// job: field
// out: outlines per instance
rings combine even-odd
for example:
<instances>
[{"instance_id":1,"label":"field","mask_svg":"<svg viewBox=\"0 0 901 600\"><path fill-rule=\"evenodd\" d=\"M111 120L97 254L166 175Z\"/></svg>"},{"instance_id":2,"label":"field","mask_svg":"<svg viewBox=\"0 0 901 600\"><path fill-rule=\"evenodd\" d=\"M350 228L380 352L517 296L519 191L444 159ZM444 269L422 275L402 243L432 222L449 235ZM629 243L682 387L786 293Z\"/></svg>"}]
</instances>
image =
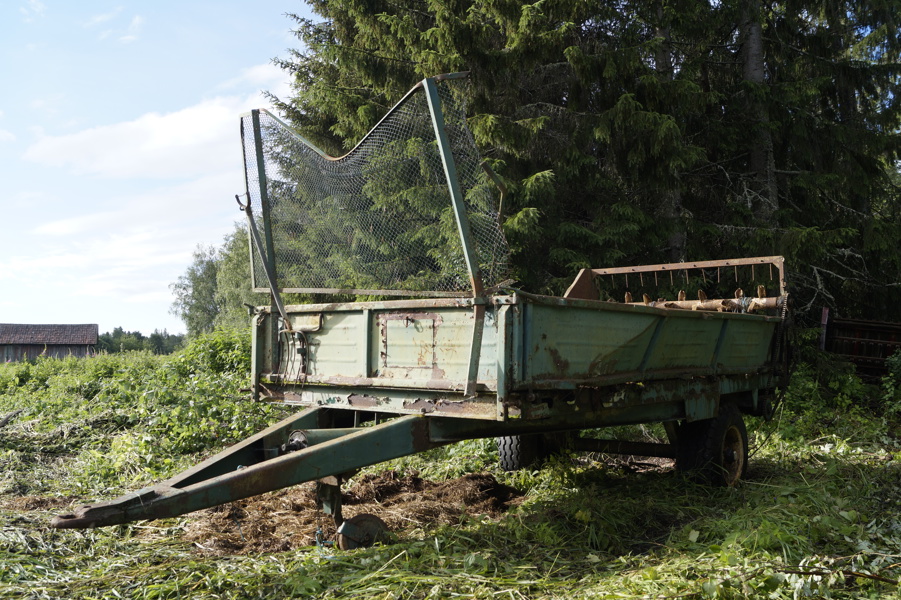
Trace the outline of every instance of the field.
<instances>
[{"instance_id":1,"label":"field","mask_svg":"<svg viewBox=\"0 0 901 600\"><path fill-rule=\"evenodd\" d=\"M312 488L304 485L174 519L84 531L51 530L49 520L80 503L110 498L166 478L287 414L282 407L250 403L239 390L247 386L249 347L244 335L222 332L195 340L187 349L166 358L139 353L0 365L0 598L134 599L275 598L648 598L896 598L901 570L901 428L901 393L894 377L868 384L814 352L805 353L777 417L771 422L749 420L753 453L747 480L736 489L711 488L685 479L666 460L565 454L532 471L500 472L493 440L472 441L373 467L358 474L345 488L345 516L365 511L383 517L395 534L390 543L346 553L325 542L334 538L334 525L316 510ZM617 428L614 434L648 440L660 434L654 427Z\"/></svg>"}]
</instances>

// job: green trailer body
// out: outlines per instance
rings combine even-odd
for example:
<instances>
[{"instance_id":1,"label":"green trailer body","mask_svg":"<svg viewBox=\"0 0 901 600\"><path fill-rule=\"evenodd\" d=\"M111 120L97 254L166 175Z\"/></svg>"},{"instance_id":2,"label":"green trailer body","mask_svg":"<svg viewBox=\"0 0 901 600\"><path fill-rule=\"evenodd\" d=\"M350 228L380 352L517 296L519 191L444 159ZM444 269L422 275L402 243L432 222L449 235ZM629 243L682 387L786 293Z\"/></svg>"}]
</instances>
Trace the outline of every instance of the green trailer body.
<instances>
[{"instance_id":1,"label":"green trailer body","mask_svg":"<svg viewBox=\"0 0 901 600\"><path fill-rule=\"evenodd\" d=\"M760 412L759 392L776 386L771 351L781 318L774 316L694 311L513 293L488 297L478 338L475 395L465 396L471 364L470 357L478 315L470 299L439 299L285 306L294 334L275 331L280 318L269 310L262 310L254 323L255 392L258 398L312 407L494 420L545 420L556 411L552 404L573 401L608 390L610 406L623 403L613 396L640 383L647 399L627 407L629 414L595 426L654 420L655 403L667 404L673 419L700 419L714 417L721 395L739 398L744 410ZM681 387L697 390L695 397L675 400L653 391Z\"/></svg>"},{"instance_id":2,"label":"green trailer body","mask_svg":"<svg viewBox=\"0 0 901 600\"><path fill-rule=\"evenodd\" d=\"M498 438L503 460L515 469L540 442L565 432L574 448L674 457L682 467L722 484L735 485L747 466L747 438L741 414L769 415L788 374L786 335L788 302L782 257L772 257L582 270L563 297L529 294L501 280L507 256L499 223L502 211L484 190L497 179L489 169L480 172L462 112L453 112L453 94L442 89L457 75L426 79L413 89L353 151L338 159L326 156L264 110L242 116L247 199L238 203L249 219L253 289L269 294L270 304L252 308L252 400L297 405L300 412L164 482L110 501L86 505L52 520L56 528L83 528L178 515L303 482L315 481L325 511L335 516L342 548L377 540L379 523L369 517L342 520L340 483L359 468L466 439ZM664 422L669 441L657 444L582 439L573 433L615 425ZM681 287L698 286L698 299L631 296L652 285L671 294ZM709 300L708 293L739 281L740 271L754 295L738 290ZM332 301L290 303L289 294Z\"/></svg>"}]
</instances>

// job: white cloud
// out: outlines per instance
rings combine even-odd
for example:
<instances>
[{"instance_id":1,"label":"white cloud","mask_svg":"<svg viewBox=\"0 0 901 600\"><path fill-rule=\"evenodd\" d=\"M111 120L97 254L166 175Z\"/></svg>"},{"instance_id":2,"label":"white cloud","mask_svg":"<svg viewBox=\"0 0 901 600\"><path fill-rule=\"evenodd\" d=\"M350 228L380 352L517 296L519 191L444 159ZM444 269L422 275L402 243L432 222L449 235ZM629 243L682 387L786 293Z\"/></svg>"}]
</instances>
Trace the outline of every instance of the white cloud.
<instances>
[{"instance_id":1,"label":"white cloud","mask_svg":"<svg viewBox=\"0 0 901 600\"><path fill-rule=\"evenodd\" d=\"M87 322L108 321L107 328L139 320L146 321L139 328L169 327L170 331L182 328L170 322L166 311L172 300L169 284L183 274L198 243L219 243L240 216L232 196L244 184L239 165L233 173L214 175L174 185L161 185L129 195L103 196L102 192L92 205L104 205L106 209L73 217L37 223L18 244L13 244L0 257L0 289L18 290L34 281L35 274L40 274L42 297L68 297L67 314L87 314L88 307L104 306L110 314L77 317ZM144 307L136 310L154 310L154 314L130 315L123 305Z\"/></svg>"},{"instance_id":2,"label":"white cloud","mask_svg":"<svg viewBox=\"0 0 901 600\"><path fill-rule=\"evenodd\" d=\"M130 43L137 40L142 29L144 21L144 18L139 15L135 15L130 23L126 34L118 38L118 41L122 43Z\"/></svg>"},{"instance_id":3,"label":"white cloud","mask_svg":"<svg viewBox=\"0 0 901 600\"><path fill-rule=\"evenodd\" d=\"M52 221L44 222L39 225L34 229L34 233L40 236L66 236L77 235L97 230L106 224L109 224L110 218L114 213L99 213Z\"/></svg>"},{"instance_id":4,"label":"white cloud","mask_svg":"<svg viewBox=\"0 0 901 600\"><path fill-rule=\"evenodd\" d=\"M136 15L132 17L127 27L118 26L114 23L118 18L124 9L120 6L109 12L94 15L82 24L84 28L89 29L102 25L106 27L97 34L97 39L102 40L113 38L117 41L124 44L131 43L138 40L145 21L144 17L140 15Z\"/></svg>"},{"instance_id":5,"label":"white cloud","mask_svg":"<svg viewBox=\"0 0 901 600\"><path fill-rule=\"evenodd\" d=\"M26 150L25 159L48 166L67 167L76 174L88 174L114 178L176 178L195 177L233 167L240 152L240 143L238 137L238 115L246 109L247 101L234 98L216 98L176 112L166 114L148 113L132 121L97 127L66 135L44 136Z\"/></svg>"},{"instance_id":6,"label":"white cloud","mask_svg":"<svg viewBox=\"0 0 901 600\"><path fill-rule=\"evenodd\" d=\"M16 136L10 131L4 129L0 129L0 143L7 142L11 142L16 140ZM0 119L4 118L4 111L0 109Z\"/></svg>"},{"instance_id":7,"label":"white cloud","mask_svg":"<svg viewBox=\"0 0 901 600\"><path fill-rule=\"evenodd\" d=\"M290 83L290 76L277 66L272 63L268 63L242 69L238 76L222 83L217 89L227 90L252 86L269 92L280 98L287 98L291 92Z\"/></svg>"},{"instance_id":8,"label":"white cloud","mask_svg":"<svg viewBox=\"0 0 901 600\"><path fill-rule=\"evenodd\" d=\"M43 16L46 10L46 6L39 0L27 0L26 4L20 7L19 11L23 16L23 20L28 23L33 22L35 19Z\"/></svg>"},{"instance_id":9,"label":"white cloud","mask_svg":"<svg viewBox=\"0 0 901 600\"><path fill-rule=\"evenodd\" d=\"M46 195L40 191L31 189L33 190L26 190L13 193L10 198L8 207L20 209L23 207L28 207L38 205L45 201Z\"/></svg>"},{"instance_id":10,"label":"white cloud","mask_svg":"<svg viewBox=\"0 0 901 600\"><path fill-rule=\"evenodd\" d=\"M58 114L61 106L63 105L65 99L65 95L61 93L57 93L50 96L40 98L36 98L29 103L30 108L52 115Z\"/></svg>"},{"instance_id":11,"label":"white cloud","mask_svg":"<svg viewBox=\"0 0 901 600\"><path fill-rule=\"evenodd\" d=\"M287 75L278 67L271 63L267 63L242 69L238 76L220 84L219 88L224 90L231 89L238 87L243 87L248 84L253 85L268 85L276 81L286 79Z\"/></svg>"},{"instance_id":12,"label":"white cloud","mask_svg":"<svg viewBox=\"0 0 901 600\"><path fill-rule=\"evenodd\" d=\"M12 207L32 216L18 222L29 224L10 232L16 239L0 257L0 287L39 297L66 297L65 318L101 323L101 332L118 326L145 331L166 327L171 331L184 330L167 311L173 299L168 285L184 274L197 244L218 244L241 217L233 196L244 191L238 116L249 109L267 105L256 89L272 89L287 78L281 71L266 64L243 70L238 77L216 88L220 95L171 113L149 113L124 121L55 136L35 125L27 130L35 141L26 150L25 159L38 165L49 180L66 184L49 188L23 188L11 196ZM60 310L57 305L33 305L20 318L39 322ZM37 205L53 207L38 214L32 212ZM120 180L105 183L100 178Z\"/></svg>"},{"instance_id":13,"label":"white cloud","mask_svg":"<svg viewBox=\"0 0 901 600\"><path fill-rule=\"evenodd\" d=\"M111 178L181 179L202 177L210 174L240 168L241 162L238 116L247 110L265 105L265 100L257 93L244 96L219 96L178 111L164 114L147 113L131 121L96 127L65 135L48 135L39 131L37 141L26 150L25 159L46 166L64 167L75 173ZM245 89L257 84L274 91L286 87L284 73L276 68L263 65L243 70L240 76L224 84L232 89L241 87Z\"/></svg>"},{"instance_id":14,"label":"white cloud","mask_svg":"<svg viewBox=\"0 0 901 600\"><path fill-rule=\"evenodd\" d=\"M243 176L240 163L228 172L217 173L176 185L158 186L138 194L97 198L97 204L103 204L107 210L42 222L31 231L38 239L75 237L96 238L99 232L109 231L124 232L140 232L152 230L156 238L167 247L179 248L179 239L185 240L198 239L201 231L209 228L211 223L217 230L230 224L234 215L238 215L237 205L234 200L234 194L243 190Z\"/></svg>"},{"instance_id":15,"label":"white cloud","mask_svg":"<svg viewBox=\"0 0 901 600\"><path fill-rule=\"evenodd\" d=\"M122 7L118 6L113 11L106 13L98 14L91 17L83 24L85 28L88 28L111 21L119 15L122 11Z\"/></svg>"}]
</instances>

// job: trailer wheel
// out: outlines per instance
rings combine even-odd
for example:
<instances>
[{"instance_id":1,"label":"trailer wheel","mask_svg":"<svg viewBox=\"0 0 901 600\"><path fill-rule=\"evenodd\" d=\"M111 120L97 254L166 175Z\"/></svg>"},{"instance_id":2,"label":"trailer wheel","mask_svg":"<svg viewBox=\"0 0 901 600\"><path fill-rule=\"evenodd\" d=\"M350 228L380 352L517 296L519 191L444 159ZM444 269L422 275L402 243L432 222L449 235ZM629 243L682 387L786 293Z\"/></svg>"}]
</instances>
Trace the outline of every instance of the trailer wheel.
<instances>
[{"instance_id":1,"label":"trailer wheel","mask_svg":"<svg viewBox=\"0 0 901 600\"><path fill-rule=\"evenodd\" d=\"M748 437L741 413L734 404L720 405L719 415L714 418L682 424L679 430L679 447L677 465L678 469L710 484L729 487L735 486L746 475L748 459Z\"/></svg>"},{"instance_id":2,"label":"trailer wheel","mask_svg":"<svg viewBox=\"0 0 901 600\"><path fill-rule=\"evenodd\" d=\"M506 472L517 471L532 466L540 458L542 442L541 436L536 434L518 435L498 437L496 441L498 450L500 467Z\"/></svg>"},{"instance_id":3,"label":"trailer wheel","mask_svg":"<svg viewBox=\"0 0 901 600\"><path fill-rule=\"evenodd\" d=\"M389 538L388 527L382 519L372 514L362 513L344 521L338 530L336 540L338 547L345 551L363 547L368 547L380 542L386 542Z\"/></svg>"}]
</instances>

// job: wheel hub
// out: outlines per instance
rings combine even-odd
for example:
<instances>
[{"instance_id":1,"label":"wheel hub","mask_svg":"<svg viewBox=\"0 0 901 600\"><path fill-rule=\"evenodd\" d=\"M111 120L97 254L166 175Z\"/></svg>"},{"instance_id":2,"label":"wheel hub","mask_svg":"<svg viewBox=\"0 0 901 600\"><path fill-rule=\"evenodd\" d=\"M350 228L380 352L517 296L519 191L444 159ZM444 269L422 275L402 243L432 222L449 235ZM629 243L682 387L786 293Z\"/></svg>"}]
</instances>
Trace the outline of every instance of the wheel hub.
<instances>
[{"instance_id":1,"label":"wheel hub","mask_svg":"<svg viewBox=\"0 0 901 600\"><path fill-rule=\"evenodd\" d=\"M733 426L727 429L724 439L722 455L723 459L722 465L725 472L725 483L729 486L734 486L739 480L744 468L744 445L741 434L737 427Z\"/></svg>"}]
</instances>

